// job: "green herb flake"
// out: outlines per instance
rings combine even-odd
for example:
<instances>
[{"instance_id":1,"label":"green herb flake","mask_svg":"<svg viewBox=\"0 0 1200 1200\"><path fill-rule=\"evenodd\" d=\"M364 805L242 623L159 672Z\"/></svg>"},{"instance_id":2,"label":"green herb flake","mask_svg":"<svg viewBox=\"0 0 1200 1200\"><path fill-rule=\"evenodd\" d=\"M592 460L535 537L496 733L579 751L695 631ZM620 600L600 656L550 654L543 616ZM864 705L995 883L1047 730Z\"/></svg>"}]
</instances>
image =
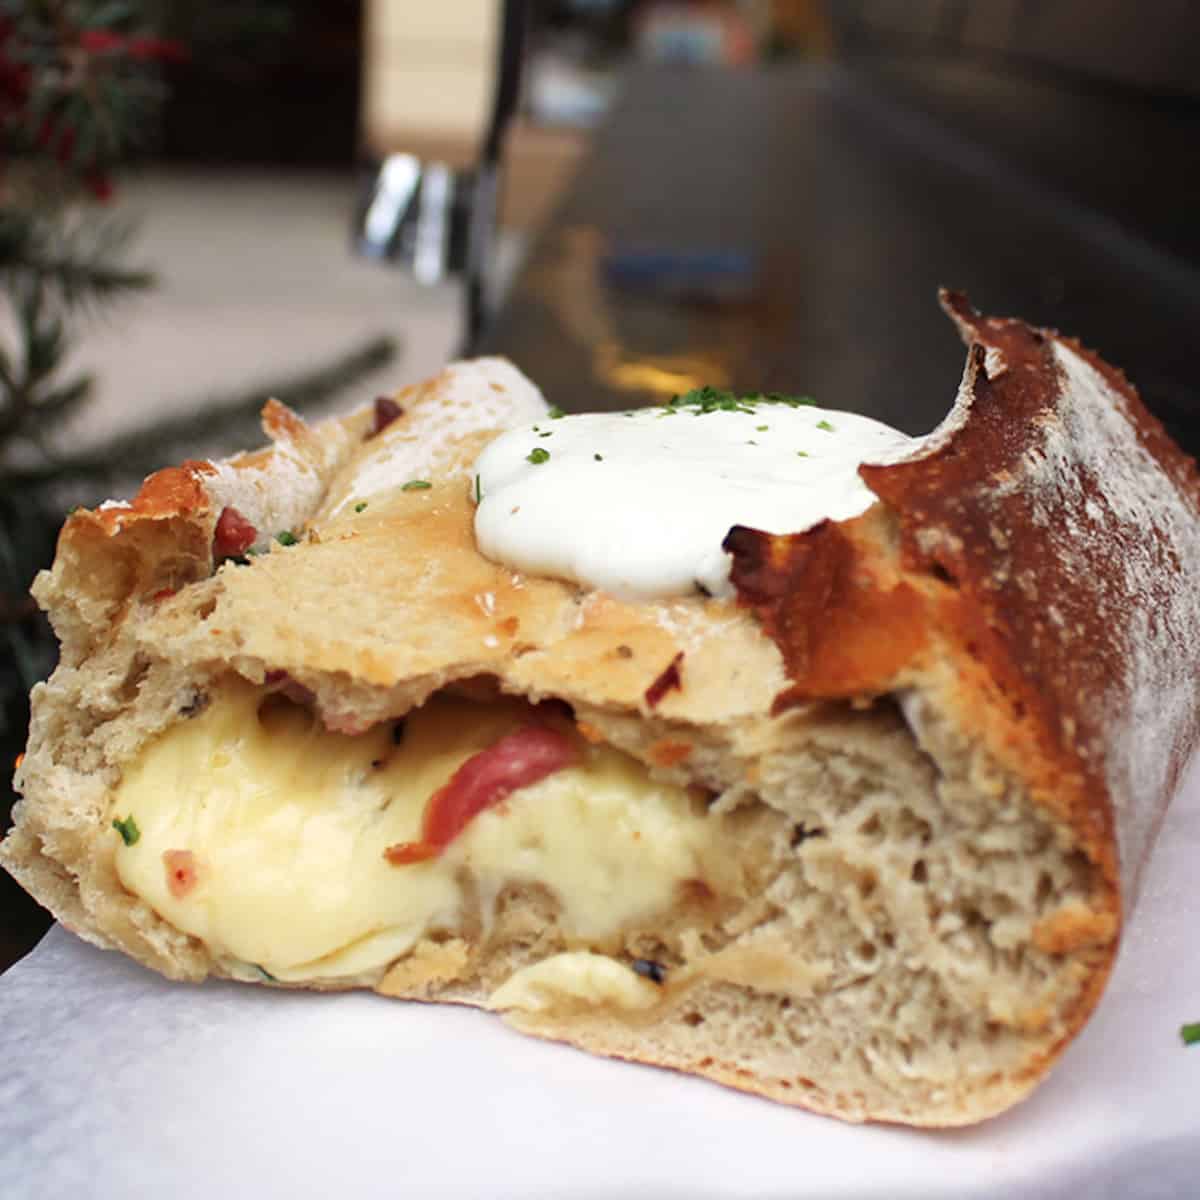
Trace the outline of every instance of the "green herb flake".
<instances>
[{"instance_id":1,"label":"green herb flake","mask_svg":"<svg viewBox=\"0 0 1200 1200\"><path fill-rule=\"evenodd\" d=\"M258 963L251 963L250 966L261 975L264 981L274 983L281 982L274 976Z\"/></svg>"},{"instance_id":2,"label":"green herb flake","mask_svg":"<svg viewBox=\"0 0 1200 1200\"><path fill-rule=\"evenodd\" d=\"M430 481L417 479L408 481L402 486L401 490L405 492L431 489L432 485Z\"/></svg>"},{"instance_id":3,"label":"green herb flake","mask_svg":"<svg viewBox=\"0 0 1200 1200\"><path fill-rule=\"evenodd\" d=\"M827 420L823 419L817 423L817 428L830 432L834 431L834 425Z\"/></svg>"},{"instance_id":4,"label":"green herb flake","mask_svg":"<svg viewBox=\"0 0 1200 1200\"><path fill-rule=\"evenodd\" d=\"M603 461L603 456L598 453L594 453L593 457L595 461L599 462Z\"/></svg>"},{"instance_id":5,"label":"green herb flake","mask_svg":"<svg viewBox=\"0 0 1200 1200\"><path fill-rule=\"evenodd\" d=\"M769 428L766 424L755 426L756 431L761 432L768 431Z\"/></svg>"},{"instance_id":6,"label":"green herb flake","mask_svg":"<svg viewBox=\"0 0 1200 1200\"><path fill-rule=\"evenodd\" d=\"M542 447L535 447L526 457L528 461L536 465L545 463L550 457L550 453Z\"/></svg>"},{"instance_id":7,"label":"green herb flake","mask_svg":"<svg viewBox=\"0 0 1200 1200\"><path fill-rule=\"evenodd\" d=\"M481 503L482 499L481 476L477 473L474 478L475 501L477 505Z\"/></svg>"},{"instance_id":8,"label":"green herb flake","mask_svg":"<svg viewBox=\"0 0 1200 1200\"><path fill-rule=\"evenodd\" d=\"M288 530L280 531L276 536L277 542L286 547L296 545L299 539L292 531Z\"/></svg>"},{"instance_id":9,"label":"green herb flake","mask_svg":"<svg viewBox=\"0 0 1200 1200\"><path fill-rule=\"evenodd\" d=\"M1200 1022L1186 1023L1181 1026L1180 1032L1181 1038L1185 1046L1200 1044Z\"/></svg>"},{"instance_id":10,"label":"green herb flake","mask_svg":"<svg viewBox=\"0 0 1200 1200\"><path fill-rule=\"evenodd\" d=\"M354 507L354 511L357 513L362 513L368 506L368 502L364 501L359 501Z\"/></svg>"},{"instance_id":11,"label":"green herb flake","mask_svg":"<svg viewBox=\"0 0 1200 1200\"><path fill-rule=\"evenodd\" d=\"M695 415L702 415L716 411L732 411L753 414L755 410L750 403L750 398L739 398L733 391L704 386L673 397L668 403L668 409L687 408L694 411Z\"/></svg>"},{"instance_id":12,"label":"green herb flake","mask_svg":"<svg viewBox=\"0 0 1200 1200\"><path fill-rule=\"evenodd\" d=\"M676 411L686 408L699 415L717 411L730 411L753 415L757 412L756 406L760 404L781 404L791 408L815 405L815 400L807 396L791 396L776 392L758 393L740 396L730 390L704 386L673 397L666 405L666 411Z\"/></svg>"},{"instance_id":13,"label":"green herb flake","mask_svg":"<svg viewBox=\"0 0 1200 1200\"><path fill-rule=\"evenodd\" d=\"M796 452L798 457L809 457L809 452L804 450L800 450Z\"/></svg>"},{"instance_id":14,"label":"green herb flake","mask_svg":"<svg viewBox=\"0 0 1200 1200\"><path fill-rule=\"evenodd\" d=\"M133 846L139 841L141 834L140 830L132 814L124 819L113 819L112 824L113 828L117 830L126 846Z\"/></svg>"},{"instance_id":15,"label":"green herb flake","mask_svg":"<svg viewBox=\"0 0 1200 1200\"><path fill-rule=\"evenodd\" d=\"M73 515L77 512L81 510L82 506L77 504L73 505L67 509L66 514L68 517Z\"/></svg>"},{"instance_id":16,"label":"green herb flake","mask_svg":"<svg viewBox=\"0 0 1200 1200\"><path fill-rule=\"evenodd\" d=\"M551 419L561 419L566 415L562 409L557 406L551 406L548 415Z\"/></svg>"},{"instance_id":17,"label":"green herb flake","mask_svg":"<svg viewBox=\"0 0 1200 1200\"><path fill-rule=\"evenodd\" d=\"M776 392L768 392L757 398L768 403L782 404L793 409L803 407L816 406L816 401L813 397L806 395L797 396L784 394Z\"/></svg>"},{"instance_id":18,"label":"green herb flake","mask_svg":"<svg viewBox=\"0 0 1200 1200\"><path fill-rule=\"evenodd\" d=\"M552 431L545 431L538 434L539 438L544 438L552 436Z\"/></svg>"}]
</instances>

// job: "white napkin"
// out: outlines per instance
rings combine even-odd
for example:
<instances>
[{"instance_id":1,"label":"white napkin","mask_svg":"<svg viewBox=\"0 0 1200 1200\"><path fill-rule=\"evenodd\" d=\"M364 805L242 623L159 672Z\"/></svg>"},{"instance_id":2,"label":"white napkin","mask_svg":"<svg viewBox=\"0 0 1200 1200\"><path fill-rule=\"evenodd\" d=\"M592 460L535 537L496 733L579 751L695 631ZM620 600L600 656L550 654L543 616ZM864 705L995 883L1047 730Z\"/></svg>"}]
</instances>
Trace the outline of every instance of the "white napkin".
<instances>
[{"instance_id":1,"label":"white napkin","mask_svg":"<svg viewBox=\"0 0 1200 1200\"><path fill-rule=\"evenodd\" d=\"M0 1194L7 1198L286 1198L465 1197L563 1200L744 1198L924 1200L976 1198L1158 1200L1200 1196L1200 1048L1181 1045L1180 1023L1200 1020L1200 771L1197 765L1169 814L1111 985L1097 1013L1047 1082L1018 1109L974 1129L937 1133L845 1125L653 1068L602 1060L518 1035L484 1012L392 1002L372 995L287 994L233 984L174 985L116 955L97 951L58 928L0 981Z\"/></svg>"}]
</instances>

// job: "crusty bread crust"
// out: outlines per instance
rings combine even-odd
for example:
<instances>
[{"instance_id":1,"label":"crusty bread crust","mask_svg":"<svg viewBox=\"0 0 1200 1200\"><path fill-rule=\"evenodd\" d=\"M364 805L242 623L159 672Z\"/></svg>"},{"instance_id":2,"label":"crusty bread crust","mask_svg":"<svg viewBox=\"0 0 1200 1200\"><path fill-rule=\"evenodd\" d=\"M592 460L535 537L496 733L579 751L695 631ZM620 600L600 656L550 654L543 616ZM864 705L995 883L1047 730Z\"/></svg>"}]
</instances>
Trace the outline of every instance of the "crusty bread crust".
<instances>
[{"instance_id":1,"label":"crusty bread crust","mask_svg":"<svg viewBox=\"0 0 1200 1200\"><path fill-rule=\"evenodd\" d=\"M971 347L956 410L918 456L861 474L882 501L860 517L781 538L737 528L729 535L739 606L697 598L631 605L554 580L524 577L479 556L471 533L470 463L497 429L538 417L541 399L507 364L465 364L397 397L405 415L373 437L370 411L313 429L273 404L263 421L276 446L220 464L190 463L153 475L132 502L74 514L64 527L55 564L34 587L63 644L59 670L36 690L29 748L17 782L25 794L0 861L68 926L176 978L243 977L122 889L114 871L109 794L125 763L231 673L267 687L282 678L303 689L328 727L350 734L406 712L442 687L489 685L520 696L568 700L582 728L639 758L660 778L704 785L742 832L741 882L715 905L694 897L605 953L665 963L668 978L648 1013L570 1002L506 1015L519 1028L601 1053L667 1065L844 1119L947 1125L979 1120L1021 1099L1048 1069L1097 1003L1116 952L1123 903L1197 735L1197 669L1187 638L1200 624L1200 487L1194 466L1172 446L1123 378L1073 343L1014 321L983 320L956 296L944 300ZM384 973L311 986L372 986L389 995L485 1005L514 971L567 949L551 897L520 888L502 898L490 936L423 943ZM305 530L301 543L239 565L214 563L213 534L224 508L233 506L260 531ZM675 662L681 686L655 694L654 681ZM403 477L430 479L432 488L402 493Z\"/></svg>"}]
</instances>

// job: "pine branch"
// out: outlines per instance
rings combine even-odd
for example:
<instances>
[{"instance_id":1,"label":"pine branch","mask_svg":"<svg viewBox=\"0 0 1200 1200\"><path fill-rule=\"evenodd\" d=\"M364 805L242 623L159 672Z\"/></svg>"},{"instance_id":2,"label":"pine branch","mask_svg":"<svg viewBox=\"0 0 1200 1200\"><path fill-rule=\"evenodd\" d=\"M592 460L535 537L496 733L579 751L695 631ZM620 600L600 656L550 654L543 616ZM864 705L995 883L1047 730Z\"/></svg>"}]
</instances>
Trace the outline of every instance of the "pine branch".
<instances>
[{"instance_id":1,"label":"pine branch","mask_svg":"<svg viewBox=\"0 0 1200 1200\"><path fill-rule=\"evenodd\" d=\"M116 220L73 217L52 209L48 214L12 206L0 210L0 280L15 314L20 356L0 351L0 447L19 436L44 444L43 422L64 420L83 403L91 391L91 380L85 375L63 383L57 376L67 355L67 316L149 286L153 278L146 272L127 267L120 261L130 238L130 226Z\"/></svg>"},{"instance_id":2,"label":"pine branch","mask_svg":"<svg viewBox=\"0 0 1200 1200\"><path fill-rule=\"evenodd\" d=\"M55 644L44 619L27 591L36 572L44 566L52 550L58 523L29 492L0 493L0 661L4 661L6 669L0 673L0 735L6 734L5 721L14 711L14 706L35 682L46 677L54 663ZM19 717L16 723L18 728L24 721Z\"/></svg>"},{"instance_id":3,"label":"pine branch","mask_svg":"<svg viewBox=\"0 0 1200 1200\"><path fill-rule=\"evenodd\" d=\"M350 387L361 377L394 359L397 342L383 335L370 340L322 368L282 379L234 396L210 397L188 404L186 411L131 433L113 438L80 454L56 459L31 470L9 472L7 482L15 488L38 488L67 480L87 480L97 484L124 476L140 478L169 463L207 449L215 453L239 449L263 440L258 416L267 400L273 397L302 413ZM214 447L214 430L220 430L221 449Z\"/></svg>"},{"instance_id":4,"label":"pine branch","mask_svg":"<svg viewBox=\"0 0 1200 1200\"><path fill-rule=\"evenodd\" d=\"M61 214L34 213L17 207L0 209L0 280L13 291L29 285L42 287L65 308L75 308L147 288L155 282L152 273L123 265L120 260L126 252L132 236L131 224L112 218L70 218Z\"/></svg>"},{"instance_id":5,"label":"pine branch","mask_svg":"<svg viewBox=\"0 0 1200 1200\"><path fill-rule=\"evenodd\" d=\"M160 63L181 53L181 47L163 40L147 29L145 15L129 5L100 4L77 0L40 0L36 4L1 0L0 18L9 13L4 46L7 58L17 70L25 69L24 84L28 94L5 123L10 154L56 161L63 181L83 190L107 190L107 170L154 140L163 93Z\"/></svg>"}]
</instances>

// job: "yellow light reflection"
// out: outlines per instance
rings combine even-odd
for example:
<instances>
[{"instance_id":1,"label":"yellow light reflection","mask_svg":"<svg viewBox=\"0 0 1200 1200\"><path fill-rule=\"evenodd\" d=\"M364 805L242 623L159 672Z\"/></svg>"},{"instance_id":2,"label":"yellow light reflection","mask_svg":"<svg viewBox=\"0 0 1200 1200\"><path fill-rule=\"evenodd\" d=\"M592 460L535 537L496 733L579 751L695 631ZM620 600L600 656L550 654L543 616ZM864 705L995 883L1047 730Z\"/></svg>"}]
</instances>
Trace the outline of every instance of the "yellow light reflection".
<instances>
[{"instance_id":1,"label":"yellow light reflection","mask_svg":"<svg viewBox=\"0 0 1200 1200\"><path fill-rule=\"evenodd\" d=\"M615 390L638 393L645 393L668 398L705 385L723 387L728 385L728 374L717 362L684 356L631 356L614 342L603 342L594 349L593 373Z\"/></svg>"}]
</instances>

